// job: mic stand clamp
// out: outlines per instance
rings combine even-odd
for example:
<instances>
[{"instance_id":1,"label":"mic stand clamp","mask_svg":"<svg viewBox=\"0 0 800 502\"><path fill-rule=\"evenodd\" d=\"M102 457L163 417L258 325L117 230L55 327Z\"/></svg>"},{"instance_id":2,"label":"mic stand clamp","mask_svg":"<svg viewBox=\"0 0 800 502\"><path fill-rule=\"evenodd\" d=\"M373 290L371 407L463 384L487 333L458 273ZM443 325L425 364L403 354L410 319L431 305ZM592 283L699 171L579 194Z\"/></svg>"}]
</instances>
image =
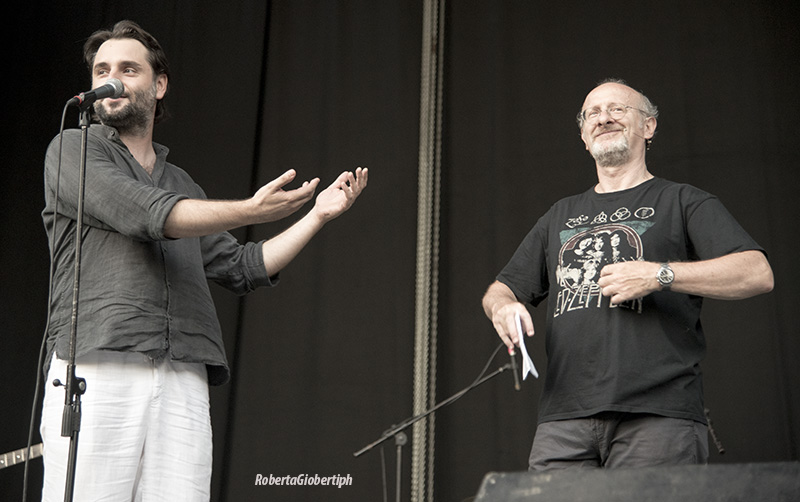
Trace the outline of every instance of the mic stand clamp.
<instances>
[{"instance_id":1,"label":"mic stand clamp","mask_svg":"<svg viewBox=\"0 0 800 502\"><path fill-rule=\"evenodd\" d=\"M62 383L58 378L52 384L57 387L62 386L66 388L66 401L63 411L61 437L70 437L69 461L67 467L66 480L67 484L65 493L68 498L65 500L70 500L74 491L75 473L75 469L77 461L77 443L81 422L81 395L85 394L86 386L85 379L74 376L74 364L68 368L68 372L71 385Z\"/></svg>"},{"instance_id":2,"label":"mic stand clamp","mask_svg":"<svg viewBox=\"0 0 800 502\"><path fill-rule=\"evenodd\" d=\"M419 421L429 416L439 409L453 403L471 390L511 368L511 362L500 367L490 374L474 382L469 386L423 412L415 416L410 417L399 424L390 428L378 439L353 454L356 458L361 455L372 449L376 446L394 437L397 450L396 483L396 502L400 502L402 448L407 442L407 437L404 430Z\"/></svg>"}]
</instances>

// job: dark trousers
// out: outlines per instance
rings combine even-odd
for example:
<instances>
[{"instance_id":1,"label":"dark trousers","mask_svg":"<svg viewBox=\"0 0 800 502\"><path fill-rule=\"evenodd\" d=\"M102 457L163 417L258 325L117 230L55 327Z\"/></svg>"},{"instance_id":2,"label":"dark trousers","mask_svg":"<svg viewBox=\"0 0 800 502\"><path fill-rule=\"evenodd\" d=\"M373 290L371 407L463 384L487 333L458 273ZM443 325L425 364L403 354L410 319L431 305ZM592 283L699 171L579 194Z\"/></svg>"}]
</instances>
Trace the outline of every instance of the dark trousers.
<instances>
[{"instance_id":1,"label":"dark trousers","mask_svg":"<svg viewBox=\"0 0 800 502\"><path fill-rule=\"evenodd\" d=\"M708 430L706 425L692 420L633 413L606 412L586 418L546 422L538 425L529 460L529 471L541 471L552 469L581 468L628 468L664 465L705 464L708 458Z\"/></svg>"}]
</instances>

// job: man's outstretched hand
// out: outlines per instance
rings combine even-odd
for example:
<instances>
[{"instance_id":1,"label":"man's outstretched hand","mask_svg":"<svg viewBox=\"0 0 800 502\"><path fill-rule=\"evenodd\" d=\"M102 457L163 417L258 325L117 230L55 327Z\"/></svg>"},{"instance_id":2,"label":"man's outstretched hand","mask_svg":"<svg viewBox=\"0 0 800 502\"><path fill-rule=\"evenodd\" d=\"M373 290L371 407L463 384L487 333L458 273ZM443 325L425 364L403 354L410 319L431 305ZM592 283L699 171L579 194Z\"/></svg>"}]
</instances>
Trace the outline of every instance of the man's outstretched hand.
<instances>
[{"instance_id":1,"label":"man's outstretched hand","mask_svg":"<svg viewBox=\"0 0 800 502\"><path fill-rule=\"evenodd\" d=\"M318 216L323 223L331 220L339 216L350 208L356 199L367 185L368 179L368 169L359 167L355 171L355 173L347 171L342 173L334 182L317 196L315 205L312 211Z\"/></svg>"},{"instance_id":2,"label":"man's outstretched hand","mask_svg":"<svg viewBox=\"0 0 800 502\"><path fill-rule=\"evenodd\" d=\"M301 187L291 190L286 190L282 188L295 179L297 171L290 169L279 177L260 188L250 200L256 207L256 211L260 215L259 222L263 223L279 220L294 213L312 198L319 182L318 178L303 183Z\"/></svg>"}]
</instances>

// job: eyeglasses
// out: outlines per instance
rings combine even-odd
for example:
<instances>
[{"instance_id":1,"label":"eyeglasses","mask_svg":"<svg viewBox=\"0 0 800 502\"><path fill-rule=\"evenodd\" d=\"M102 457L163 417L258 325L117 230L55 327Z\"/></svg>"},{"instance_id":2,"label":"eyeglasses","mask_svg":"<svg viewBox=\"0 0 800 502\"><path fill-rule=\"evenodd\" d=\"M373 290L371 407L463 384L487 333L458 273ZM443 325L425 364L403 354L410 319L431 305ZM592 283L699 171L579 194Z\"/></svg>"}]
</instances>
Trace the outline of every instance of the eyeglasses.
<instances>
[{"instance_id":1,"label":"eyeglasses","mask_svg":"<svg viewBox=\"0 0 800 502\"><path fill-rule=\"evenodd\" d=\"M629 109L634 109L646 115L649 115L645 111L631 106L619 104L610 104L606 109L607 114L615 121L623 118ZM578 115L578 121L582 123L584 121L597 119L601 114L603 110L598 107L594 107L582 111Z\"/></svg>"}]
</instances>

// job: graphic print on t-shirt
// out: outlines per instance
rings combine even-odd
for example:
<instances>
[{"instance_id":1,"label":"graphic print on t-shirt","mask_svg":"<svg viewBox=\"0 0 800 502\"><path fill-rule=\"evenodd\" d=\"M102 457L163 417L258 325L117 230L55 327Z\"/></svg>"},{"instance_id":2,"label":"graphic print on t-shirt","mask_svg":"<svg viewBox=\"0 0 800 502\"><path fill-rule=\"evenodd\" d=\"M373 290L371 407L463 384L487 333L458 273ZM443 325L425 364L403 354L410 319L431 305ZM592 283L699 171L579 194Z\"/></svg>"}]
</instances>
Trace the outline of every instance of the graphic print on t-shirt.
<instances>
[{"instance_id":1,"label":"graphic print on t-shirt","mask_svg":"<svg viewBox=\"0 0 800 502\"><path fill-rule=\"evenodd\" d=\"M571 311L602 307L604 298L597 282L603 267L609 264L643 259L643 247L640 235L653 224L648 221L654 214L653 208L641 208L632 213L628 209L623 207L614 212L609 218L603 211L589 223L589 217L583 215L569 220L564 224L571 230L561 231L561 240L562 244L559 254L556 276L560 288L554 313L554 317L565 314ZM606 301L612 308L620 307L631 308L641 313L642 299L637 299L617 305L611 305Z\"/></svg>"}]
</instances>

